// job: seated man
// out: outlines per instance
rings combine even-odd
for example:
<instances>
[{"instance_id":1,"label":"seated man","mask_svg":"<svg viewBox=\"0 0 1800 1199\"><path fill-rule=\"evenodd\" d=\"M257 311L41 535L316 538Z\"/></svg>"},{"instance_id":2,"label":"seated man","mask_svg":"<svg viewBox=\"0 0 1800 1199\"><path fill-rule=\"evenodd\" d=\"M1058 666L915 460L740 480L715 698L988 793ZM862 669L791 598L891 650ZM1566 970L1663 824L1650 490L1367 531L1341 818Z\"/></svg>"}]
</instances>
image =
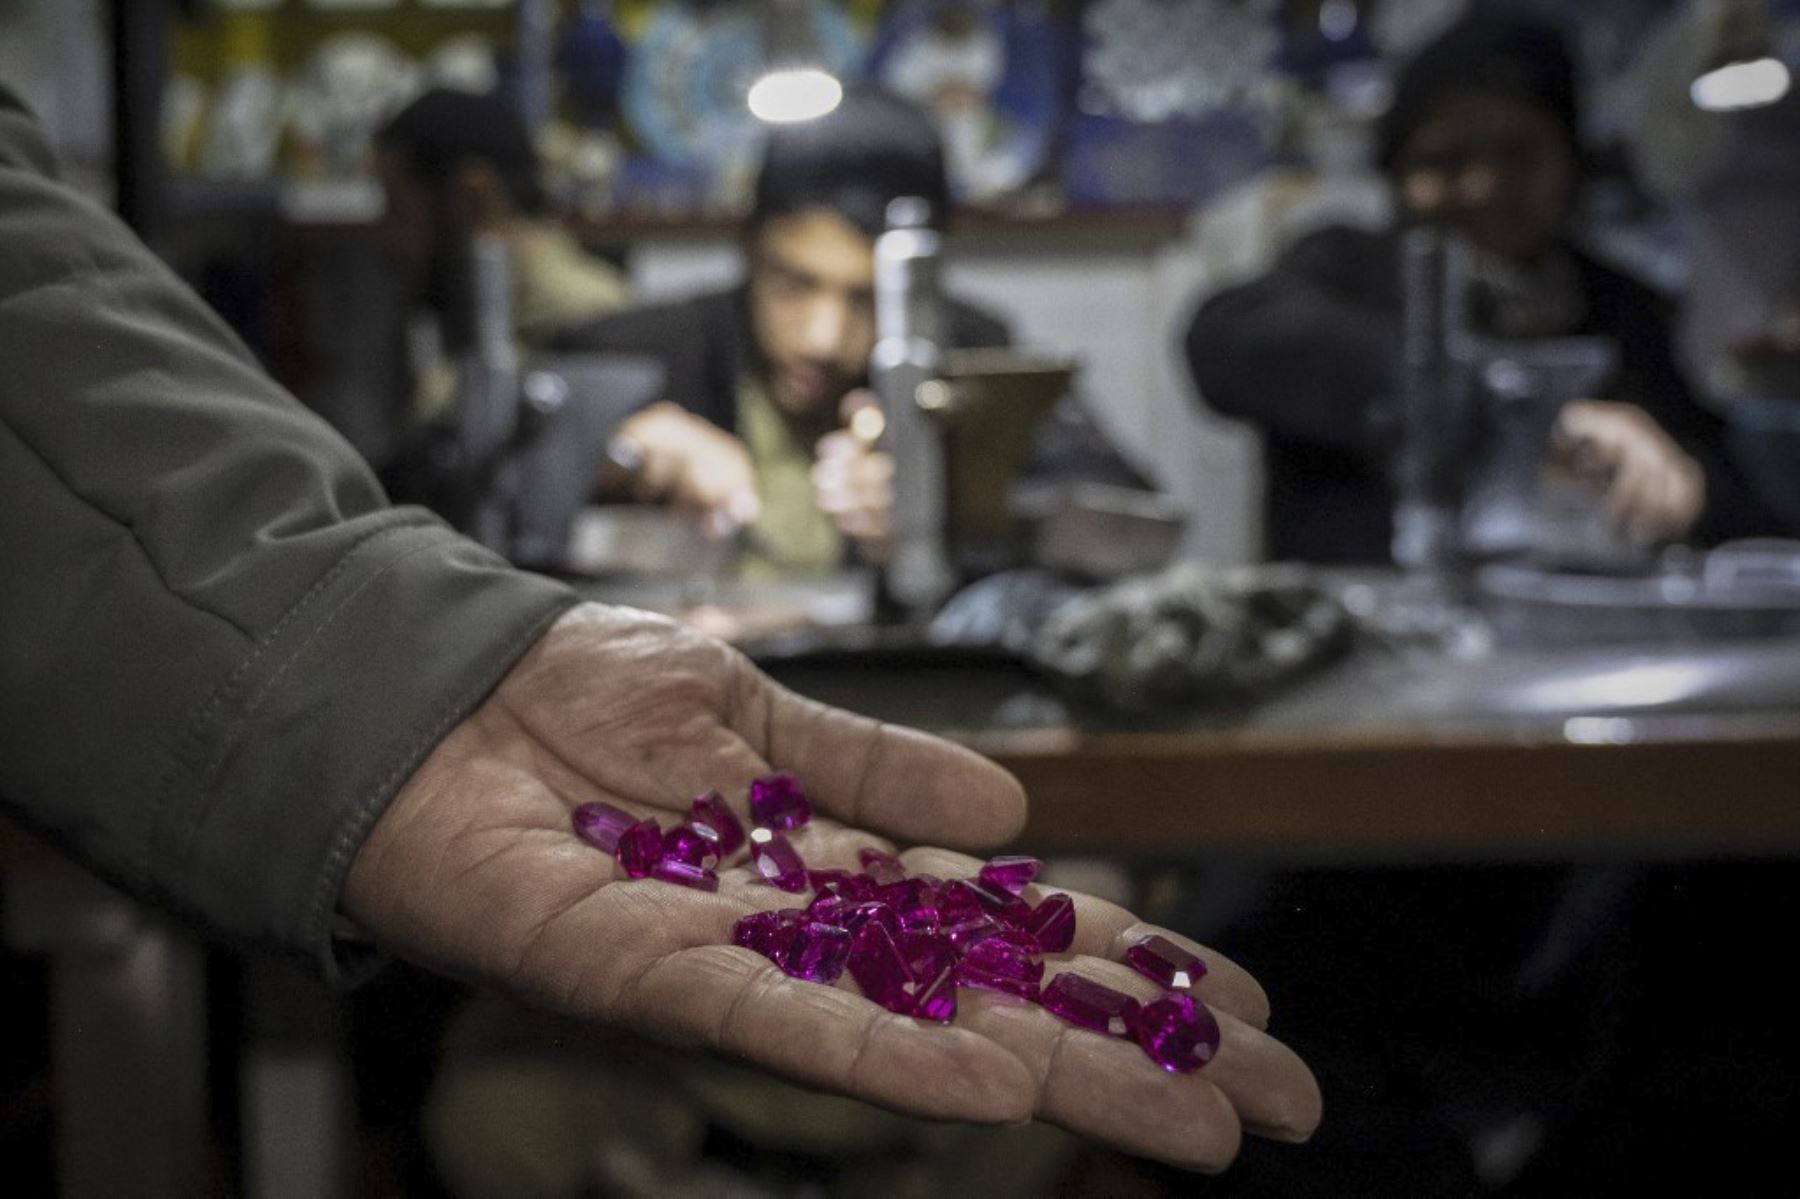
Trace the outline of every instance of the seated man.
<instances>
[{"instance_id":1,"label":"seated man","mask_svg":"<svg viewBox=\"0 0 1800 1199\"><path fill-rule=\"evenodd\" d=\"M923 198L939 228L947 215L948 195L942 148L930 120L910 105L872 89L852 88L836 112L817 121L775 128L769 138L743 240L746 280L728 290L620 314L559 340L562 349L650 354L666 367L667 400L645 409L622 427L612 457L629 467L608 480L614 491L695 510L722 531L750 525L757 556L782 573L828 572L851 556L878 566L888 551L893 463L848 431L855 407L874 402L866 388L869 357L876 341L873 249L892 199ZM1065 404L1039 432L1034 463L1063 477L1143 486L1136 472L1097 444L1074 404ZM1004 346L1009 332L1000 321L954 300L946 302L947 341L954 348ZM1058 453L1062 444L1087 446L1086 454Z\"/></svg>"},{"instance_id":2,"label":"seated man","mask_svg":"<svg viewBox=\"0 0 1800 1199\"><path fill-rule=\"evenodd\" d=\"M1576 250L1566 233L1579 181L1578 112L1574 66L1556 34L1538 24L1475 17L1453 27L1406 65L1379 133L1380 162L1391 178L1403 224L1433 224L1465 234L1476 252L1476 327L1501 338L1600 335L1616 345L1621 365L1602 399L1570 403L1562 412L1554 438L1562 465L1594 480L1619 531L1642 545L1687 539L1705 543L1758 530L1761 508L1724 455L1722 421L1695 402L1674 363L1662 304L1648 290ZM1333 227L1293 244L1266 277L1218 294L1202 305L1186 333L1185 351L1194 382L1208 406L1261 427L1266 455L1265 537L1269 557L1327 563L1377 563L1389 560L1394 496L1390 477L1400 341L1397 237Z\"/></svg>"},{"instance_id":3,"label":"seated man","mask_svg":"<svg viewBox=\"0 0 1800 1199\"><path fill-rule=\"evenodd\" d=\"M474 334L470 264L473 242L484 235L498 238L507 248L513 286L511 315L520 347L540 351L565 331L622 308L629 298L625 279L615 267L584 252L553 213L540 176L540 162L528 132L511 106L496 96L437 89L423 94L390 120L376 135L377 165L388 203L381 229L386 247L400 273L406 302L436 319L442 350L453 357L468 348ZM455 369L450 359L416 362L414 420L423 423L443 414L455 389Z\"/></svg>"}]
</instances>

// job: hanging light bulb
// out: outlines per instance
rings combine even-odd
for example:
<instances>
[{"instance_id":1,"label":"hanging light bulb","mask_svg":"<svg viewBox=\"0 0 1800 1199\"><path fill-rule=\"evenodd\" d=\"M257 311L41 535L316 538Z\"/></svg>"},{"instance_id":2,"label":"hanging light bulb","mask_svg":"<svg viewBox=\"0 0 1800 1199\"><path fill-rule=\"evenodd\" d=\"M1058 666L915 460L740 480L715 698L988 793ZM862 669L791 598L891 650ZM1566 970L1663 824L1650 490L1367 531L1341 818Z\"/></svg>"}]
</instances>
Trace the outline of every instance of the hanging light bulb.
<instances>
[{"instance_id":1,"label":"hanging light bulb","mask_svg":"<svg viewBox=\"0 0 1800 1199\"><path fill-rule=\"evenodd\" d=\"M818 118L834 110L842 100L843 88L835 76L821 68L793 68L769 71L754 82L746 97L751 112L760 120L770 123L792 123Z\"/></svg>"},{"instance_id":2,"label":"hanging light bulb","mask_svg":"<svg viewBox=\"0 0 1800 1199\"><path fill-rule=\"evenodd\" d=\"M833 111L843 99L842 83L825 67L806 0L766 0L763 29L766 70L751 86L745 99L752 114L767 123L791 123L815 119Z\"/></svg>"},{"instance_id":3,"label":"hanging light bulb","mask_svg":"<svg viewBox=\"0 0 1800 1199\"><path fill-rule=\"evenodd\" d=\"M1772 55L1767 0L1706 0L1709 6L1704 18L1712 22L1716 47L1706 67L1690 85L1690 96L1696 107L1709 112L1739 111L1771 105L1784 97L1792 86L1791 71L1782 61Z\"/></svg>"}]
</instances>

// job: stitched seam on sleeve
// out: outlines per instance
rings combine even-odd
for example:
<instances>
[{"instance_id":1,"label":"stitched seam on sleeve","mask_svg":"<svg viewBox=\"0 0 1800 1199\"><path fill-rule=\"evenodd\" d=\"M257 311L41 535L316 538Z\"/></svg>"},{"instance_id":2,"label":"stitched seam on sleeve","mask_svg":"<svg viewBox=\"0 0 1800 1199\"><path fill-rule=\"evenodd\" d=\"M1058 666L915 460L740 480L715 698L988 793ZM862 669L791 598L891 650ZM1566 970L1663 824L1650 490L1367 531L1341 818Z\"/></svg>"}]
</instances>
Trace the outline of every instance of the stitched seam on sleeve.
<instances>
[{"instance_id":1,"label":"stitched seam on sleeve","mask_svg":"<svg viewBox=\"0 0 1800 1199\"><path fill-rule=\"evenodd\" d=\"M150 816L146 826L141 859L137 866L141 883L148 884L153 879L150 864L154 856L158 831L163 825L175 791L176 778L185 764L205 743L208 723L239 687L244 677L260 663L278 640L344 572L370 552L377 541L419 526L409 525L391 525L370 531L346 550L337 563L297 600L223 682L218 685L187 720L171 751L173 759L152 793ZM216 766L210 762L195 781L203 785ZM224 745L214 762L222 761L229 747Z\"/></svg>"}]
</instances>

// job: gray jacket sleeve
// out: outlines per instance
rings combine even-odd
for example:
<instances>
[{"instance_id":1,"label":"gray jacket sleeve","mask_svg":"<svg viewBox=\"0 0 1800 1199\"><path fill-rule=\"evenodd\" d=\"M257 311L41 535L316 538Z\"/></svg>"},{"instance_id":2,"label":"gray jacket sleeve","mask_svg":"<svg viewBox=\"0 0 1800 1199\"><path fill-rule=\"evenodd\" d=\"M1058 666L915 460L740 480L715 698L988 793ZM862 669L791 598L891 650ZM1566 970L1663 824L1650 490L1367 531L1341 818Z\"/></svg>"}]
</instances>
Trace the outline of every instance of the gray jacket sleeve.
<instances>
[{"instance_id":1,"label":"gray jacket sleeve","mask_svg":"<svg viewBox=\"0 0 1800 1199\"><path fill-rule=\"evenodd\" d=\"M420 511L389 508L371 474L342 440L271 381L219 320L108 213L56 181L43 141L18 102L0 89L0 802L112 881L238 943L302 957L330 976L340 969L330 928L344 875L362 839L394 793L439 739L480 700L573 598L558 584L518 572Z\"/></svg>"}]
</instances>

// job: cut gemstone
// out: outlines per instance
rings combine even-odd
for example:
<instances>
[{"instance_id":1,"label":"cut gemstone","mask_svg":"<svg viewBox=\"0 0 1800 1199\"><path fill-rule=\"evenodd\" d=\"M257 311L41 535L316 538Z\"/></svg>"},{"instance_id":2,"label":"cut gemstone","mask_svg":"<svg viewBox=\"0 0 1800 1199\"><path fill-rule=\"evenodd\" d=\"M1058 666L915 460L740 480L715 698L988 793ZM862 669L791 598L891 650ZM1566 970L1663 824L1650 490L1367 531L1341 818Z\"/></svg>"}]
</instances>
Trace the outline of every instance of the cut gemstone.
<instances>
[{"instance_id":1,"label":"cut gemstone","mask_svg":"<svg viewBox=\"0 0 1800 1199\"><path fill-rule=\"evenodd\" d=\"M650 876L660 880L704 891L717 891L719 886L719 879L715 872L708 867L665 856L651 867Z\"/></svg>"},{"instance_id":2,"label":"cut gemstone","mask_svg":"<svg viewBox=\"0 0 1800 1199\"><path fill-rule=\"evenodd\" d=\"M806 921L805 913L789 909L754 913L739 920L734 927L733 943L753 950L774 961L786 952L798 935L798 930Z\"/></svg>"},{"instance_id":3,"label":"cut gemstone","mask_svg":"<svg viewBox=\"0 0 1800 1199\"><path fill-rule=\"evenodd\" d=\"M1022 948L998 936L992 936L973 942L957 967L957 982L961 985L1007 993L1028 999L1037 999L1038 985L1044 970L1041 960L1036 961Z\"/></svg>"},{"instance_id":4,"label":"cut gemstone","mask_svg":"<svg viewBox=\"0 0 1800 1199\"><path fill-rule=\"evenodd\" d=\"M941 923L936 894L924 880L914 878L882 887L878 894L878 901L887 903L892 907L903 928L909 931L935 931Z\"/></svg>"},{"instance_id":5,"label":"cut gemstone","mask_svg":"<svg viewBox=\"0 0 1800 1199\"><path fill-rule=\"evenodd\" d=\"M904 1014L911 1013L914 1002L911 992L912 976L893 938L878 921L866 921L853 936L848 961L848 969L866 997L891 1011Z\"/></svg>"},{"instance_id":6,"label":"cut gemstone","mask_svg":"<svg viewBox=\"0 0 1800 1199\"><path fill-rule=\"evenodd\" d=\"M753 780L750 786L749 799L753 820L757 825L778 831L790 830L806 824L811 818L811 807L799 782L792 774L778 773Z\"/></svg>"},{"instance_id":7,"label":"cut gemstone","mask_svg":"<svg viewBox=\"0 0 1800 1199\"><path fill-rule=\"evenodd\" d=\"M955 880L944 885L938 893L938 904L941 921L945 926L960 925L976 919L992 919L988 910L965 880Z\"/></svg>"},{"instance_id":8,"label":"cut gemstone","mask_svg":"<svg viewBox=\"0 0 1800 1199\"><path fill-rule=\"evenodd\" d=\"M721 858L728 857L744 844L745 838L743 826L717 791L711 791L693 800L691 808L691 821L698 830L712 832L718 844L718 852Z\"/></svg>"},{"instance_id":9,"label":"cut gemstone","mask_svg":"<svg viewBox=\"0 0 1800 1199\"><path fill-rule=\"evenodd\" d=\"M851 949L851 937L848 932L833 925L810 921L804 924L787 926L796 930L793 940L781 949L774 960L790 976L828 985L835 982L843 971Z\"/></svg>"},{"instance_id":10,"label":"cut gemstone","mask_svg":"<svg viewBox=\"0 0 1800 1199\"><path fill-rule=\"evenodd\" d=\"M958 954L954 947L941 937L927 933L901 933L896 942L912 977L922 985L948 971L953 973L958 961Z\"/></svg>"},{"instance_id":11,"label":"cut gemstone","mask_svg":"<svg viewBox=\"0 0 1800 1199\"><path fill-rule=\"evenodd\" d=\"M985 913L979 913L943 930L946 937L959 951L966 951L974 942L998 932L1002 926Z\"/></svg>"},{"instance_id":12,"label":"cut gemstone","mask_svg":"<svg viewBox=\"0 0 1800 1199\"><path fill-rule=\"evenodd\" d=\"M864 925L870 923L878 924L892 937L898 937L902 931L898 919L887 905L873 902L864 902L836 909L836 923L855 934Z\"/></svg>"},{"instance_id":13,"label":"cut gemstone","mask_svg":"<svg viewBox=\"0 0 1800 1199\"><path fill-rule=\"evenodd\" d=\"M610 856L615 854L620 838L624 832L638 822L638 818L611 805L598 802L580 804L571 813L571 823L576 836Z\"/></svg>"},{"instance_id":14,"label":"cut gemstone","mask_svg":"<svg viewBox=\"0 0 1800 1199\"><path fill-rule=\"evenodd\" d=\"M662 834L655 821L645 820L630 826L619 837L614 856L630 878L639 879L646 877L663 855L663 841Z\"/></svg>"},{"instance_id":15,"label":"cut gemstone","mask_svg":"<svg viewBox=\"0 0 1800 1199\"><path fill-rule=\"evenodd\" d=\"M918 983L918 990L912 1013L919 1018L943 1022L951 1022L956 1014L956 972L954 967L947 967L930 980Z\"/></svg>"},{"instance_id":16,"label":"cut gemstone","mask_svg":"<svg viewBox=\"0 0 1800 1199\"><path fill-rule=\"evenodd\" d=\"M1074 972L1064 972L1057 975L1043 988L1039 1001L1046 1009L1065 1020L1091 1030L1117 1036L1134 1036L1140 1005L1137 1000Z\"/></svg>"},{"instance_id":17,"label":"cut gemstone","mask_svg":"<svg viewBox=\"0 0 1800 1199\"><path fill-rule=\"evenodd\" d=\"M1207 969L1203 960L1160 935L1153 934L1143 938L1128 948L1125 954L1125 961L1140 973L1168 989L1188 989L1205 976Z\"/></svg>"},{"instance_id":18,"label":"cut gemstone","mask_svg":"<svg viewBox=\"0 0 1800 1199\"><path fill-rule=\"evenodd\" d=\"M961 880L981 905L998 919L1008 924L1021 925L1030 918L1032 908L1026 901L1007 891L979 880Z\"/></svg>"},{"instance_id":19,"label":"cut gemstone","mask_svg":"<svg viewBox=\"0 0 1800 1199\"><path fill-rule=\"evenodd\" d=\"M904 867L897 858L874 849L865 847L858 852L859 861L867 875L878 884L890 884L898 882L907 877Z\"/></svg>"},{"instance_id":20,"label":"cut gemstone","mask_svg":"<svg viewBox=\"0 0 1800 1199\"><path fill-rule=\"evenodd\" d=\"M814 918L823 922L844 926L844 917L854 905L840 895L830 892L817 895L808 905L807 911Z\"/></svg>"},{"instance_id":21,"label":"cut gemstone","mask_svg":"<svg viewBox=\"0 0 1800 1199\"><path fill-rule=\"evenodd\" d=\"M772 885L782 890L795 893L803 892L806 888L806 873L804 864L800 856L782 834L765 828L759 828L752 831L750 839L753 862L759 874Z\"/></svg>"},{"instance_id":22,"label":"cut gemstone","mask_svg":"<svg viewBox=\"0 0 1800 1199\"><path fill-rule=\"evenodd\" d=\"M1072 944L1076 928L1076 916L1073 901L1067 894L1057 893L1048 897L1034 909L1024 926L1037 940L1044 951L1054 953L1066 952Z\"/></svg>"},{"instance_id":23,"label":"cut gemstone","mask_svg":"<svg viewBox=\"0 0 1800 1199\"><path fill-rule=\"evenodd\" d=\"M1035 878L1041 869L1042 861L1030 856L1003 856L992 859L981 867L978 878L981 882L1016 896Z\"/></svg>"},{"instance_id":24,"label":"cut gemstone","mask_svg":"<svg viewBox=\"0 0 1800 1199\"><path fill-rule=\"evenodd\" d=\"M719 859L717 842L691 825L676 825L663 834L663 858L677 861L689 866L707 868L715 866Z\"/></svg>"},{"instance_id":25,"label":"cut gemstone","mask_svg":"<svg viewBox=\"0 0 1800 1199\"><path fill-rule=\"evenodd\" d=\"M1142 1006L1137 1019L1136 1037L1143 1049L1161 1068L1172 1073L1186 1073L1199 1069L1211 1060L1219 1048L1221 1033L1216 1019L1204 1005L1188 995L1170 993Z\"/></svg>"},{"instance_id":26,"label":"cut gemstone","mask_svg":"<svg viewBox=\"0 0 1800 1199\"><path fill-rule=\"evenodd\" d=\"M828 889L837 894L843 894L842 888L855 876L846 871L834 869L816 870L808 869L807 874L808 888L821 893L826 892Z\"/></svg>"}]
</instances>

